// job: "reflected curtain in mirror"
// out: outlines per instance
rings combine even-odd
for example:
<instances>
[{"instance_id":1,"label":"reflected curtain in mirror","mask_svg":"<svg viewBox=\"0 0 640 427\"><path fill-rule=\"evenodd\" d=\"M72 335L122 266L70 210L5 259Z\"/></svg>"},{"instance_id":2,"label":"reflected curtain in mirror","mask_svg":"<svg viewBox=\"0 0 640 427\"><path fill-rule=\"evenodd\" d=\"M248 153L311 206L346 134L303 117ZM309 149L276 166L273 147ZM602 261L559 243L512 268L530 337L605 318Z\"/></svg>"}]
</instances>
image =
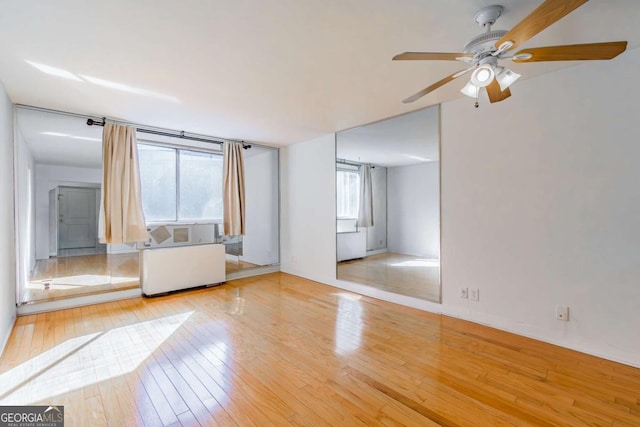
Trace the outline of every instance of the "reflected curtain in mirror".
<instances>
[{"instance_id":1,"label":"reflected curtain in mirror","mask_svg":"<svg viewBox=\"0 0 640 427\"><path fill-rule=\"evenodd\" d=\"M136 128L128 126L106 123L103 130L103 173L99 219L99 238L101 243L131 243L145 241L147 237L146 223L143 211L136 136Z\"/></svg>"},{"instance_id":2,"label":"reflected curtain in mirror","mask_svg":"<svg viewBox=\"0 0 640 427\"><path fill-rule=\"evenodd\" d=\"M242 144L231 142L224 142L224 155L223 166L224 176L223 180L224 196L224 235L245 235L245 177Z\"/></svg>"},{"instance_id":3,"label":"reflected curtain in mirror","mask_svg":"<svg viewBox=\"0 0 640 427\"><path fill-rule=\"evenodd\" d=\"M371 177L371 165L362 165L360 169L361 176L360 179L360 197L358 215L358 227L371 227L374 225L373 208L372 180Z\"/></svg>"}]
</instances>

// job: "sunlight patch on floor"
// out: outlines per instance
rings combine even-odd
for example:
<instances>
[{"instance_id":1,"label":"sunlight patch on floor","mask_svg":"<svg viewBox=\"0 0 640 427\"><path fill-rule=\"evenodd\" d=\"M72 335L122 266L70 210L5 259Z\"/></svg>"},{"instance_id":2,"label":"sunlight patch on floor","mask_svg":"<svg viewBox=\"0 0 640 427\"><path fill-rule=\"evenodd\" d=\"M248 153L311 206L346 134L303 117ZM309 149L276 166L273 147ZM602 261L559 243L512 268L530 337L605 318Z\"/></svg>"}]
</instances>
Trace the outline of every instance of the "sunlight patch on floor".
<instances>
[{"instance_id":1,"label":"sunlight patch on floor","mask_svg":"<svg viewBox=\"0 0 640 427\"><path fill-rule=\"evenodd\" d=\"M401 262L390 264L391 266L396 267L440 267L440 259L416 259L414 260L409 260Z\"/></svg>"},{"instance_id":2,"label":"sunlight patch on floor","mask_svg":"<svg viewBox=\"0 0 640 427\"><path fill-rule=\"evenodd\" d=\"M131 372L137 368L147 358L192 315L191 311L179 314L90 334L70 339L38 355L0 375L0 405L23 405L36 402Z\"/></svg>"}]
</instances>

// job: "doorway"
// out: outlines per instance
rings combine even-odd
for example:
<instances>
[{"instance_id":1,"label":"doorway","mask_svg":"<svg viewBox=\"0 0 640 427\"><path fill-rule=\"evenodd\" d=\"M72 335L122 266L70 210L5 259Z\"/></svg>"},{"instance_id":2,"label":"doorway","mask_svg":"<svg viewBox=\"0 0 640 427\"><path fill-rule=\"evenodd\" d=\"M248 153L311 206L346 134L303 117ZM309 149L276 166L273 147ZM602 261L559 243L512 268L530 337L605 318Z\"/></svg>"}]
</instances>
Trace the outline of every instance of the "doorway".
<instances>
[{"instance_id":1,"label":"doorway","mask_svg":"<svg viewBox=\"0 0 640 427\"><path fill-rule=\"evenodd\" d=\"M106 245L98 243L98 214L100 195L100 189L95 187L67 186L59 186L49 191L50 250L50 256L59 257L98 254L106 252Z\"/></svg>"}]
</instances>

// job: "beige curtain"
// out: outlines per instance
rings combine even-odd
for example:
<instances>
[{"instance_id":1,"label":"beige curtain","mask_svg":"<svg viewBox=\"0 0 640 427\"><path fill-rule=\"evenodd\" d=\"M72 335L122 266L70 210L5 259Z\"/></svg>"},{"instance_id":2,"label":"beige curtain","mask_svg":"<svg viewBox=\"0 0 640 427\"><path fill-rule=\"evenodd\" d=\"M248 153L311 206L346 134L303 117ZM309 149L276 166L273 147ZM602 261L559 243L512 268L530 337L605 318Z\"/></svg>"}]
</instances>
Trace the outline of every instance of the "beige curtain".
<instances>
[{"instance_id":1,"label":"beige curtain","mask_svg":"<svg viewBox=\"0 0 640 427\"><path fill-rule=\"evenodd\" d=\"M360 173L360 193L359 202L358 219L357 221L358 227L371 227L374 225L373 208L372 180L371 175L371 167L368 165L362 165Z\"/></svg>"},{"instance_id":2,"label":"beige curtain","mask_svg":"<svg viewBox=\"0 0 640 427\"><path fill-rule=\"evenodd\" d=\"M99 237L101 243L129 243L145 241L148 237L142 205L136 133L135 127L106 123L103 130L103 173L99 219Z\"/></svg>"},{"instance_id":3,"label":"beige curtain","mask_svg":"<svg viewBox=\"0 0 640 427\"><path fill-rule=\"evenodd\" d=\"M224 235L245 235L245 193L243 153L242 144L225 142L224 147L223 186L224 198L223 202L224 206Z\"/></svg>"}]
</instances>

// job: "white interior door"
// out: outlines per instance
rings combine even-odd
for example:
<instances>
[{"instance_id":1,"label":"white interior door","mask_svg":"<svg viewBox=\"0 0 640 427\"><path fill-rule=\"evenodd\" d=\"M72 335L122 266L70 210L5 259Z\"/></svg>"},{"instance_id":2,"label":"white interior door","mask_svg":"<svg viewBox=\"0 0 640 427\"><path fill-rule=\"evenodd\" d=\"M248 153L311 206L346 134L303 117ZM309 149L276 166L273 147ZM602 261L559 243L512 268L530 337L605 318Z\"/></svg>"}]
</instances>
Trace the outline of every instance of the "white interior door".
<instances>
[{"instance_id":1,"label":"white interior door","mask_svg":"<svg viewBox=\"0 0 640 427\"><path fill-rule=\"evenodd\" d=\"M59 249L95 248L97 243L96 189L92 188L72 187L60 187L59 198Z\"/></svg>"}]
</instances>

